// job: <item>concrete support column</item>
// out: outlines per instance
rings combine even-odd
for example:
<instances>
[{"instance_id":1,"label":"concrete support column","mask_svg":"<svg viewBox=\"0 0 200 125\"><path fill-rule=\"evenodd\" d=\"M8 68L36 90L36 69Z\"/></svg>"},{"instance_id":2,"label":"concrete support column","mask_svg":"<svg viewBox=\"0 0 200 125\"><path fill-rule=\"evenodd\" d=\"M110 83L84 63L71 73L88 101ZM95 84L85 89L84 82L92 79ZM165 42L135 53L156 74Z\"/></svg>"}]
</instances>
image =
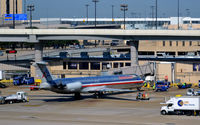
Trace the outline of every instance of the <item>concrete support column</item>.
<instances>
[{"instance_id":1,"label":"concrete support column","mask_svg":"<svg viewBox=\"0 0 200 125\"><path fill-rule=\"evenodd\" d=\"M138 49L139 41L130 41L131 49L131 66L134 66L139 65L138 60Z\"/></svg>"},{"instance_id":2,"label":"concrete support column","mask_svg":"<svg viewBox=\"0 0 200 125\"><path fill-rule=\"evenodd\" d=\"M43 47L41 43L36 43L35 46L35 62L38 62L43 61Z\"/></svg>"}]
</instances>

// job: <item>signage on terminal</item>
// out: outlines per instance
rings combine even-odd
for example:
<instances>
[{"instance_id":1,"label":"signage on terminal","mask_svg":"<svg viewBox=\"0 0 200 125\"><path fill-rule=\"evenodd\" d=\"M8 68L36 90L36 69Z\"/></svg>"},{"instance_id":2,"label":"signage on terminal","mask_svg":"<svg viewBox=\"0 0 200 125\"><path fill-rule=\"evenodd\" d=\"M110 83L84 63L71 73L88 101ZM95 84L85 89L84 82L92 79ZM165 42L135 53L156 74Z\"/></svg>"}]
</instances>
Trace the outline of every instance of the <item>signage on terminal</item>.
<instances>
[{"instance_id":1,"label":"signage on terminal","mask_svg":"<svg viewBox=\"0 0 200 125\"><path fill-rule=\"evenodd\" d=\"M20 20L27 20L27 14L14 14L14 16L13 16L13 14L6 14L4 16L5 21L12 21L12 20L18 20L19 22ZM14 18L13 18L14 17Z\"/></svg>"}]
</instances>

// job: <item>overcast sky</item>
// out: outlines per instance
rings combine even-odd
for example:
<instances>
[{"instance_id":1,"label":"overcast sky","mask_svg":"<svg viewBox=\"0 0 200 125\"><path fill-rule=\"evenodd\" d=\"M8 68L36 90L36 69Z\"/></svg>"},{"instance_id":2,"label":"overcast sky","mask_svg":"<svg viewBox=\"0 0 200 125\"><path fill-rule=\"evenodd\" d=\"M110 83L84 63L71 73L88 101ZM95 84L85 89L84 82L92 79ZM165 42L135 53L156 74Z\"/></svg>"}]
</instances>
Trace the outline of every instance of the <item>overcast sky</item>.
<instances>
[{"instance_id":1,"label":"overcast sky","mask_svg":"<svg viewBox=\"0 0 200 125\"><path fill-rule=\"evenodd\" d=\"M56 18L64 17L68 18L77 17L86 17L86 9L85 5L89 3L89 17L94 17L94 3L90 0L27 0L27 4L34 4L35 6L34 19L36 19L48 17L58 17ZM150 17L151 13L151 7L149 6L155 6L155 0L100 0L97 4L97 17L111 17L112 7L110 6L114 5L114 16L117 17L121 17L124 15L123 14L120 10L120 4L124 3L128 4L128 8L127 15L129 17L134 16L149 17ZM192 17L200 17L200 0L180 0L180 12L181 16L185 17L189 14ZM177 1L179 0L158 0L158 16L161 17L177 16ZM186 9L190 9L187 12ZM133 15L133 13L137 13L135 14Z\"/></svg>"}]
</instances>

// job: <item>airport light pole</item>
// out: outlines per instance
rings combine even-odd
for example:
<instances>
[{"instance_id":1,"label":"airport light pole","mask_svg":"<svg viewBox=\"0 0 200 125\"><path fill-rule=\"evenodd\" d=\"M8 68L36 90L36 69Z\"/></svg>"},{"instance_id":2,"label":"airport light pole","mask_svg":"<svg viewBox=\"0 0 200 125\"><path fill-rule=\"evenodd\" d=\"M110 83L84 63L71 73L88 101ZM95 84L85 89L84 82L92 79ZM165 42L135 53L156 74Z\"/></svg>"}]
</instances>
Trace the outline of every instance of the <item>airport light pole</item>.
<instances>
[{"instance_id":1,"label":"airport light pole","mask_svg":"<svg viewBox=\"0 0 200 125\"><path fill-rule=\"evenodd\" d=\"M96 28L96 24L97 26L96 21L96 16L97 14L96 13L97 9L96 11L96 5L98 1L99 3L99 0L93 0L91 1L95 3L95 30Z\"/></svg>"},{"instance_id":2,"label":"airport light pole","mask_svg":"<svg viewBox=\"0 0 200 125\"><path fill-rule=\"evenodd\" d=\"M112 22L114 22L114 5L112 5Z\"/></svg>"},{"instance_id":3,"label":"airport light pole","mask_svg":"<svg viewBox=\"0 0 200 125\"><path fill-rule=\"evenodd\" d=\"M125 12L124 13L124 29L125 31L125 27L126 19L125 21L126 17L126 11L128 11L128 5L126 4L121 4L121 11Z\"/></svg>"},{"instance_id":4,"label":"airport light pole","mask_svg":"<svg viewBox=\"0 0 200 125\"><path fill-rule=\"evenodd\" d=\"M30 11L30 28L32 28L32 13L35 9L35 7L32 3L32 5L28 5L27 7L27 11Z\"/></svg>"},{"instance_id":5,"label":"airport light pole","mask_svg":"<svg viewBox=\"0 0 200 125\"><path fill-rule=\"evenodd\" d=\"M158 27L158 22L157 24L158 20L157 22L158 14L158 1L156 0L156 31Z\"/></svg>"},{"instance_id":6,"label":"airport light pole","mask_svg":"<svg viewBox=\"0 0 200 125\"><path fill-rule=\"evenodd\" d=\"M87 23L88 25L88 14L89 16L88 11L89 4L84 5L86 6L86 11Z\"/></svg>"},{"instance_id":7,"label":"airport light pole","mask_svg":"<svg viewBox=\"0 0 200 125\"><path fill-rule=\"evenodd\" d=\"M190 15L190 9L186 9L186 17L189 17Z\"/></svg>"},{"instance_id":8,"label":"airport light pole","mask_svg":"<svg viewBox=\"0 0 200 125\"><path fill-rule=\"evenodd\" d=\"M152 30L154 26L154 7L156 6L151 6L152 16L151 14L152 18Z\"/></svg>"},{"instance_id":9,"label":"airport light pole","mask_svg":"<svg viewBox=\"0 0 200 125\"><path fill-rule=\"evenodd\" d=\"M177 1L178 3L177 4L178 8L177 6L178 11L177 9L178 13L178 26L177 26L179 31L180 27L180 23L179 21L180 15L180 1L179 0Z\"/></svg>"},{"instance_id":10,"label":"airport light pole","mask_svg":"<svg viewBox=\"0 0 200 125\"><path fill-rule=\"evenodd\" d=\"M96 24L97 26L96 19L96 14L97 16L96 12L97 10L96 9L96 5L98 1L99 3L99 0L93 0L91 1L95 3L95 30L96 28ZM95 41L95 48L96 46L96 39Z\"/></svg>"},{"instance_id":11,"label":"airport light pole","mask_svg":"<svg viewBox=\"0 0 200 125\"><path fill-rule=\"evenodd\" d=\"M15 29L15 0L13 0L13 29Z\"/></svg>"}]
</instances>

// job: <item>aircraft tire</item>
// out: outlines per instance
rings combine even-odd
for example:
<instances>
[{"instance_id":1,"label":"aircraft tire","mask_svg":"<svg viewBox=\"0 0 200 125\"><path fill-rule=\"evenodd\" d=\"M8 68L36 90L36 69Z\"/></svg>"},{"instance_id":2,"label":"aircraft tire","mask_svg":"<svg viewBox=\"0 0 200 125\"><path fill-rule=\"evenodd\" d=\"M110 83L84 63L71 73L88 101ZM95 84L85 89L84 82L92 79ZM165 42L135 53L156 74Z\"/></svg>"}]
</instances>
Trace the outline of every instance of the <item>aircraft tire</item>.
<instances>
[{"instance_id":1,"label":"aircraft tire","mask_svg":"<svg viewBox=\"0 0 200 125\"><path fill-rule=\"evenodd\" d=\"M77 100L81 99L81 94L79 93L74 93L74 97L76 101Z\"/></svg>"}]
</instances>

